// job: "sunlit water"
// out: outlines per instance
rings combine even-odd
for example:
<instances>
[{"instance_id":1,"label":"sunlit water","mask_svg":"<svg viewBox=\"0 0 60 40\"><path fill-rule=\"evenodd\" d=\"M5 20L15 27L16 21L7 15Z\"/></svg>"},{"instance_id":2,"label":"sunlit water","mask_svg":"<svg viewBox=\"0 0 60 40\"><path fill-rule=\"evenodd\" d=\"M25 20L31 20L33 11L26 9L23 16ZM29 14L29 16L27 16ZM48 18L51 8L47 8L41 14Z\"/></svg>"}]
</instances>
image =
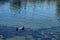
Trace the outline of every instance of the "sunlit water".
<instances>
[{"instance_id":1,"label":"sunlit water","mask_svg":"<svg viewBox=\"0 0 60 40\"><path fill-rule=\"evenodd\" d=\"M60 3L58 1L52 0L50 1L50 0L49 1L47 0L42 1L42 0L35 0L35 1L34 0L25 0L23 1L23 0L21 0L21 3L19 4L17 3L17 4L14 4L12 2L5 2L5 1L0 2L0 25L8 26L8 27L19 27L19 26L24 26L25 28L31 28L31 29L35 29L36 30L36 29L41 29L41 28L51 28L51 27L57 27L60 26L60 9L59 8L60 8L59 4L60 5ZM12 30L14 30L13 29L7 33L9 33L9 32L13 32ZM17 33L14 31L15 33ZM5 32L2 32L5 33ZM4 27L5 28L5 27ZM5 29L4 30L5 30ZM13 34L14 34L14 33ZM23 35L23 34L22 35Z\"/></svg>"}]
</instances>

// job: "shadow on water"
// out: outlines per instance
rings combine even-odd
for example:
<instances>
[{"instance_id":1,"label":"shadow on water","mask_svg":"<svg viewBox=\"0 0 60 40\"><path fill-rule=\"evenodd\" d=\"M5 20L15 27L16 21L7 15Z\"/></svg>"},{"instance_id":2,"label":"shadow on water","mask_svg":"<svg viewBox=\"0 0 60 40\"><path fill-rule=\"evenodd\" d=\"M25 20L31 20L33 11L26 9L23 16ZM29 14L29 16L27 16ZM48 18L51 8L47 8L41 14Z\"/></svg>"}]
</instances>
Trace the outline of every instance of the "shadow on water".
<instances>
[{"instance_id":1,"label":"shadow on water","mask_svg":"<svg viewBox=\"0 0 60 40\"><path fill-rule=\"evenodd\" d=\"M8 38L11 38L15 36L21 36L19 37L24 36L26 38L27 35L29 35L33 36L31 37L34 38L36 40L39 38L42 38L40 39L45 40L46 39L47 40L47 39L51 40L53 38L57 39L55 38L58 37L59 40L60 34L60 27L56 27L48 28L41 29L33 30L29 28L25 28L25 30L21 31L23 30L17 31L16 32L16 27L9 27L0 25L0 35L4 36L1 38L4 39L4 40ZM45 37L45 36L49 36L46 38ZM57 36L53 36L53 35L57 35ZM29 37L30 36L28 36L28 37Z\"/></svg>"}]
</instances>

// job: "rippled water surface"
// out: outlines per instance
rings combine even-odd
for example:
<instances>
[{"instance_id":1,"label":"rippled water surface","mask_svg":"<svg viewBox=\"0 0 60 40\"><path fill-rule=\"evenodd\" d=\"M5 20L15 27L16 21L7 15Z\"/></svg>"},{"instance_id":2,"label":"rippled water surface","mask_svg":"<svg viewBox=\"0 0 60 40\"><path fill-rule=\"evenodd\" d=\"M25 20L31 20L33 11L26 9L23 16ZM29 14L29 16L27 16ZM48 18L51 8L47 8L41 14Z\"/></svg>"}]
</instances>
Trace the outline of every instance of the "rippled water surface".
<instances>
[{"instance_id":1,"label":"rippled water surface","mask_svg":"<svg viewBox=\"0 0 60 40\"><path fill-rule=\"evenodd\" d=\"M15 30L13 27L25 26L24 27L26 28L38 30L38 29L45 28L57 27L60 26L60 1L58 0L59 1L55 0L20 0L20 3L16 3L18 2L14 3L13 1L0 1L0 25L8 26L8 27L12 27L13 29L12 30L14 29ZM4 32L5 29L4 29L2 33L4 34L5 30ZM10 31L7 33L11 32L15 32L16 31ZM5 28L7 27L3 27ZM10 28L6 28L8 29ZM3 28L2 27L2 29L3 29ZM6 29L6 31L7 31L7 30ZM17 34L15 34L15 35L16 35ZM23 35L23 34L22 33L22 35ZM13 34L14 34L14 33L13 33Z\"/></svg>"},{"instance_id":2,"label":"rippled water surface","mask_svg":"<svg viewBox=\"0 0 60 40\"><path fill-rule=\"evenodd\" d=\"M0 2L0 23L1 25L14 26L12 27L20 26L24 26L28 28L34 28L32 29L42 28L46 28L53 27L60 26L60 23L59 18L60 20L59 15L59 9L58 11L59 6L58 8L59 3L53 0L49 1L45 0L46 1L40 0L35 0L37 1L33 0L25 0L23 1L19 1L22 3L18 4L19 3L15 4L10 2L3 2L3 0L1 4Z\"/></svg>"}]
</instances>

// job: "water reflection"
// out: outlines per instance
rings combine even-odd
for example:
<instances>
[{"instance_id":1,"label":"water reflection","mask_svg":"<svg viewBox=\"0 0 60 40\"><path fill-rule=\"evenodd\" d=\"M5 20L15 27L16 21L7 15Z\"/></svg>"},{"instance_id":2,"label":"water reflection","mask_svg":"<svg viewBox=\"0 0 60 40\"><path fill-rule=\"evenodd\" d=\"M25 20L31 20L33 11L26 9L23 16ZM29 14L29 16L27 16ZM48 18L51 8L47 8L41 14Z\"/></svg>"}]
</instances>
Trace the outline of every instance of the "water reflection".
<instances>
[{"instance_id":1,"label":"water reflection","mask_svg":"<svg viewBox=\"0 0 60 40\"><path fill-rule=\"evenodd\" d=\"M5 5L2 6L6 7L6 9L5 8L3 9L4 10L4 12L2 12L3 14L0 14L5 16L1 16L1 21L2 23L1 24L9 25L9 26L19 26L19 25L25 26L25 27L28 27L33 29L38 29L38 28L47 28L48 27L48 28L53 26L57 26L58 25L56 20L56 16L55 13L56 13L56 1L47 1L47 0L42 1L42 0L25 0L25 1L22 0L20 2L22 3L17 3L17 2L16 3L6 3ZM3 10L1 8L3 8L3 7L0 7L1 11ZM13 15L13 12L15 16L12 16ZM7 14L4 14L4 12ZM3 21L2 19L4 19ZM17 5L17 4L19 4ZM2 17L4 17L2 18ZM9 17L7 18L7 17ZM9 19L11 19L9 20ZM7 23L9 23L7 24ZM7 5L8 4L8 5ZM5 6L6 5L6 6ZM7 15L8 14L8 15ZM5 19L6 18L6 19ZM52 24L53 23L53 24ZM45 27L44 26L45 26Z\"/></svg>"},{"instance_id":2,"label":"water reflection","mask_svg":"<svg viewBox=\"0 0 60 40\"><path fill-rule=\"evenodd\" d=\"M60 23L60 1L58 0L57 3L57 19Z\"/></svg>"},{"instance_id":3,"label":"water reflection","mask_svg":"<svg viewBox=\"0 0 60 40\"><path fill-rule=\"evenodd\" d=\"M9 1L7 0L0 0L0 5L2 5L6 3L7 2Z\"/></svg>"},{"instance_id":4,"label":"water reflection","mask_svg":"<svg viewBox=\"0 0 60 40\"><path fill-rule=\"evenodd\" d=\"M18 36L18 37L22 36L28 39L26 39L26 40L30 39L26 37L30 37L35 40L38 40L39 37L39 40L41 39L42 40L46 40L44 39L49 40L47 39L51 40L53 38L57 38L57 40L59 40L60 34L60 27L57 26L60 26L60 2L55 0L23 0L25 1L21 0L20 3L16 2L15 3L13 2L7 2L4 4L0 4L0 24L5 25L7 26L0 26L0 35L4 36L3 37L2 39L7 40L11 38L15 38L13 39L17 38L14 36ZM23 31L16 31L16 27L18 27L19 26L24 26L25 28L25 30Z\"/></svg>"},{"instance_id":5,"label":"water reflection","mask_svg":"<svg viewBox=\"0 0 60 40\"><path fill-rule=\"evenodd\" d=\"M12 0L12 3L10 0L10 8L12 12L14 11L16 13L20 13L21 3L21 1L18 1Z\"/></svg>"}]
</instances>

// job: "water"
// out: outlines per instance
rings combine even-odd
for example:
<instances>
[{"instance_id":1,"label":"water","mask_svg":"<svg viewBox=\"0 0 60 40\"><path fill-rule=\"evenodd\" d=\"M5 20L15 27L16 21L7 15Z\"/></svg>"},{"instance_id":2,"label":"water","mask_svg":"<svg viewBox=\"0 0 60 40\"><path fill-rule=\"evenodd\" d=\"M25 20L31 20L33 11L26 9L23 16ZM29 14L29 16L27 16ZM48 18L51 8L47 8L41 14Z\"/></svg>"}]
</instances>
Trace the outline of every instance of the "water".
<instances>
[{"instance_id":1,"label":"water","mask_svg":"<svg viewBox=\"0 0 60 40\"><path fill-rule=\"evenodd\" d=\"M20 35L20 36L23 35L23 36L26 35L27 33L30 34L30 31L32 36L37 35L38 33L36 34L34 33L36 31L37 32L38 30L40 30L40 29L44 29L44 28L51 28L52 27L52 28L58 28L60 26L60 3L59 0L58 1L57 0L24 0L24 1L22 0L20 1L20 3L16 3L15 5L13 2L10 1L0 1L0 25L5 25L1 28L0 29L2 29L2 31L0 31L2 35L5 35L4 37L8 38L7 37L10 37L10 35L12 36L12 35L15 36L15 35ZM15 27L23 26L28 29L23 32L22 32L23 34L19 34L19 32L16 32ZM32 32L35 34L33 35ZM6 37L6 35L9 35ZM9 29L10 27L11 29ZM9 31L7 31L8 29ZM32 32L30 30L32 30ZM7 32L9 33L7 34ZM12 31L12 30L14 30ZM4 31L2 32L2 31ZM6 33L4 34L4 33ZM12 33L10 34L10 33ZM7 27L6 27L7 26ZM29 29L29 30L28 30ZM59 29L58 29L59 30ZM11 30L11 31L10 30ZM27 30L28 30L28 31ZM34 31L33 30L34 30ZM24 34L25 33L25 34ZM5 34L6 34L6 35ZM14 34L14 35L13 34ZM24 34L24 35L23 34ZM38 37L39 37L39 36Z\"/></svg>"}]
</instances>

